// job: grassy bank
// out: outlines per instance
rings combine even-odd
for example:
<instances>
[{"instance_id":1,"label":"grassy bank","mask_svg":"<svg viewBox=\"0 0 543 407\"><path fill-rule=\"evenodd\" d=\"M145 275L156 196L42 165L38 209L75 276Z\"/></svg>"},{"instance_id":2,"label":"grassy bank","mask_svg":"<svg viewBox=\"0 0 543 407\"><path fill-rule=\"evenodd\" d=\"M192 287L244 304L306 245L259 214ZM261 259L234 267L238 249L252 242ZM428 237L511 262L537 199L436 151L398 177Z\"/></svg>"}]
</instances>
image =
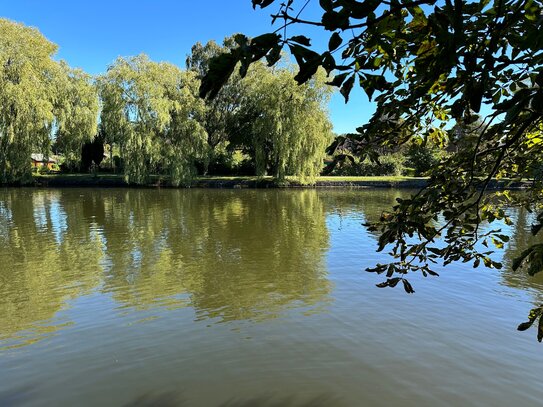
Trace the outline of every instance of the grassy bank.
<instances>
[{"instance_id":1,"label":"grassy bank","mask_svg":"<svg viewBox=\"0 0 543 407\"><path fill-rule=\"evenodd\" d=\"M316 184L308 186L302 185L294 179L288 179L286 183L278 185L272 177L240 176L208 176L195 178L190 187L211 188L261 188L284 187L364 187L368 188L375 187L395 187L416 188L426 184L426 178L384 176L380 177L356 177L328 176L318 178ZM48 187L124 187L133 186L126 183L122 175L112 174L50 174L44 175L38 174L33 177L35 186ZM146 187L168 187L168 181L166 177L153 176Z\"/></svg>"}]
</instances>

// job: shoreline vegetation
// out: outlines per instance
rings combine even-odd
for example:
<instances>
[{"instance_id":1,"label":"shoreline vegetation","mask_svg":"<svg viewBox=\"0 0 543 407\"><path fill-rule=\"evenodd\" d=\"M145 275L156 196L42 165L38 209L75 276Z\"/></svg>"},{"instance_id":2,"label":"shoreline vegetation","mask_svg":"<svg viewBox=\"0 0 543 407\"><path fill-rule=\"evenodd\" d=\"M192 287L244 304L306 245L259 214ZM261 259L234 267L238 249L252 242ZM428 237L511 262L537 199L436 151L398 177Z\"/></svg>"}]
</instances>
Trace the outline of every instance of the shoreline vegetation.
<instances>
[{"instance_id":1,"label":"shoreline vegetation","mask_svg":"<svg viewBox=\"0 0 543 407\"><path fill-rule=\"evenodd\" d=\"M323 68L313 73L311 80L302 85L297 80L297 66L284 57L279 66L272 67L263 61L255 62L245 75L234 74L209 98L202 99L201 91L212 62L236 48L241 38L237 35L226 37L221 45L213 41L193 44L184 68L167 62L154 62L145 54L116 58L102 75L93 76L54 58L58 47L36 30L0 17L0 32L7 40L1 51L0 100L10 100L0 106L0 185L77 186L125 186L260 187L342 186L353 187L417 187L426 185L426 181L409 177L423 177L456 147L456 131L446 140L434 140L421 133L415 142L399 146L382 146L371 153L361 152L359 144L345 134L335 134L327 108L335 88L330 86L330 73ZM339 178L319 178L320 174ZM275 64L282 59L279 52Z\"/></svg>"},{"instance_id":2,"label":"shoreline vegetation","mask_svg":"<svg viewBox=\"0 0 543 407\"><path fill-rule=\"evenodd\" d=\"M428 181L428 177L388 176L319 176L313 184L303 184L294 178L288 179L284 182L279 182L271 176L264 177L250 176L198 176L189 184L176 187L171 185L167 177L161 176L151 176L149 182L143 185L137 185L128 183L123 175L106 173L100 174L87 174L77 173L75 174L33 174L32 183L3 185L6 187L40 187L44 188L71 187L88 187L109 188L113 187L128 188L220 188L228 189L249 188L379 188L393 188L416 189L425 187ZM509 180L494 180L489 184L489 189L497 190L504 189L524 189L529 186L527 182L513 182Z\"/></svg>"},{"instance_id":3,"label":"shoreline vegetation","mask_svg":"<svg viewBox=\"0 0 543 407\"><path fill-rule=\"evenodd\" d=\"M372 177L352 176L319 176L313 184L303 184L293 177L289 177L283 182L279 182L271 176L260 177L256 176L198 176L191 182L177 187L173 186L165 176L151 176L148 183L141 185L137 185L127 182L124 176L120 174L49 174L45 175L35 175L31 186L44 187L123 187L138 188L142 187L151 188L223 188L227 189L246 188L301 188L336 187L383 188L419 188L426 185L426 178L397 176L376 176Z\"/></svg>"}]
</instances>

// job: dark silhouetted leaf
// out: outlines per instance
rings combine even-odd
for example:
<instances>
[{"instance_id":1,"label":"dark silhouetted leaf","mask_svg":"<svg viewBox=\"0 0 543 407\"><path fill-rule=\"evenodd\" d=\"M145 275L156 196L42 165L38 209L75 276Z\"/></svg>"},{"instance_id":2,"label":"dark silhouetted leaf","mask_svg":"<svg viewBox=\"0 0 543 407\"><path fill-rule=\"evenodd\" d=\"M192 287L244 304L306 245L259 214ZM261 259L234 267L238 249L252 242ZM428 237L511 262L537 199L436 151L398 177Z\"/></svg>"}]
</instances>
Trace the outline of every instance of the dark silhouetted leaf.
<instances>
[{"instance_id":1,"label":"dark silhouetted leaf","mask_svg":"<svg viewBox=\"0 0 543 407\"><path fill-rule=\"evenodd\" d=\"M343 40L342 39L339 33L335 32L334 32L330 38L328 46L329 50L329 51L333 51L337 49L341 44Z\"/></svg>"},{"instance_id":2,"label":"dark silhouetted leaf","mask_svg":"<svg viewBox=\"0 0 543 407\"><path fill-rule=\"evenodd\" d=\"M253 8L256 8L258 5L260 8L264 8L272 4L276 0L252 0Z\"/></svg>"},{"instance_id":3,"label":"dark silhouetted leaf","mask_svg":"<svg viewBox=\"0 0 543 407\"><path fill-rule=\"evenodd\" d=\"M406 292L406 293L411 294L415 292L412 286L409 282L408 280L402 279L403 285Z\"/></svg>"},{"instance_id":4,"label":"dark silhouetted leaf","mask_svg":"<svg viewBox=\"0 0 543 407\"><path fill-rule=\"evenodd\" d=\"M343 96L344 96L346 104L348 102L350 93L353 87L355 78L354 79L354 75L351 75L343 84L341 87L340 92Z\"/></svg>"},{"instance_id":5,"label":"dark silhouetted leaf","mask_svg":"<svg viewBox=\"0 0 543 407\"><path fill-rule=\"evenodd\" d=\"M304 36L300 35L296 36L294 36L290 38L290 41L292 41L300 44L306 46L310 46L311 44L311 43L310 39Z\"/></svg>"}]
</instances>

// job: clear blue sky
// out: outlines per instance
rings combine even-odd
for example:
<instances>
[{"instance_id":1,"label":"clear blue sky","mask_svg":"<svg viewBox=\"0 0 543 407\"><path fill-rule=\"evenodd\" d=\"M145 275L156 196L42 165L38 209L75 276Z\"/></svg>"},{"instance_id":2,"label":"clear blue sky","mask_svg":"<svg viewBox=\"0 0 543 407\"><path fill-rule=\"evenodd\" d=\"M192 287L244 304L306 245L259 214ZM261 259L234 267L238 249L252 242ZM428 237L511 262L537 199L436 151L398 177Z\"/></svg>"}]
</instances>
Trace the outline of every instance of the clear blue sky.
<instances>
[{"instance_id":1,"label":"clear blue sky","mask_svg":"<svg viewBox=\"0 0 543 407\"><path fill-rule=\"evenodd\" d=\"M253 10L250 0L93 0L0 0L0 16L36 27L50 40L60 46L58 57L64 59L72 66L81 68L92 74L103 73L107 66L119 56L129 56L144 52L157 61L168 61L184 67L186 56L195 42L213 40L221 42L224 37L240 31L249 36L255 36L271 30L270 13L276 10L275 5L263 10ZM369 103L361 88L351 94L351 101L346 105L339 93L334 96L330 106L331 117L336 133L350 132L367 121L374 109L374 105ZM310 31L316 39L316 45L324 45L326 38L321 31ZM306 16L310 17L317 9L308 9Z\"/></svg>"}]
</instances>

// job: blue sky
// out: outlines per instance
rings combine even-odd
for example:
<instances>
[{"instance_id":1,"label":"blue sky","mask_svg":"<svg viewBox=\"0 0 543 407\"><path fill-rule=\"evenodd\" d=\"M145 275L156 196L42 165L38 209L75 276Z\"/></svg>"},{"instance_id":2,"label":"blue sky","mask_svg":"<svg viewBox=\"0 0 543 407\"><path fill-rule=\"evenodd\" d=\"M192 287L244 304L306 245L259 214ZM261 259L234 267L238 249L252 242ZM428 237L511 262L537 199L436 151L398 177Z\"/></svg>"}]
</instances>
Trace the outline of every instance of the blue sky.
<instances>
[{"instance_id":1,"label":"blue sky","mask_svg":"<svg viewBox=\"0 0 543 407\"><path fill-rule=\"evenodd\" d=\"M250 37L272 30L270 15L277 7L271 6L264 10L252 10L251 0L88 0L0 0L0 16L36 27L50 40L60 46L58 57L66 60L71 66L79 67L92 74L103 73L107 66L119 56L130 56L144 52L157 61L168 61L184 67L186 57L194 43L199 41L204 43L212 39L220 43L224 37L240 31ZM346 105L339 93L334 96L330 105L331 118L337 133L350 132L368 120L374 108L360 88L351 95L351 101ZM310 32L318 46L322 46L328 42L324 32L315 30ZM304 16L310 17L319 10L309 8Z\"/></svg>"}]
</instances>

